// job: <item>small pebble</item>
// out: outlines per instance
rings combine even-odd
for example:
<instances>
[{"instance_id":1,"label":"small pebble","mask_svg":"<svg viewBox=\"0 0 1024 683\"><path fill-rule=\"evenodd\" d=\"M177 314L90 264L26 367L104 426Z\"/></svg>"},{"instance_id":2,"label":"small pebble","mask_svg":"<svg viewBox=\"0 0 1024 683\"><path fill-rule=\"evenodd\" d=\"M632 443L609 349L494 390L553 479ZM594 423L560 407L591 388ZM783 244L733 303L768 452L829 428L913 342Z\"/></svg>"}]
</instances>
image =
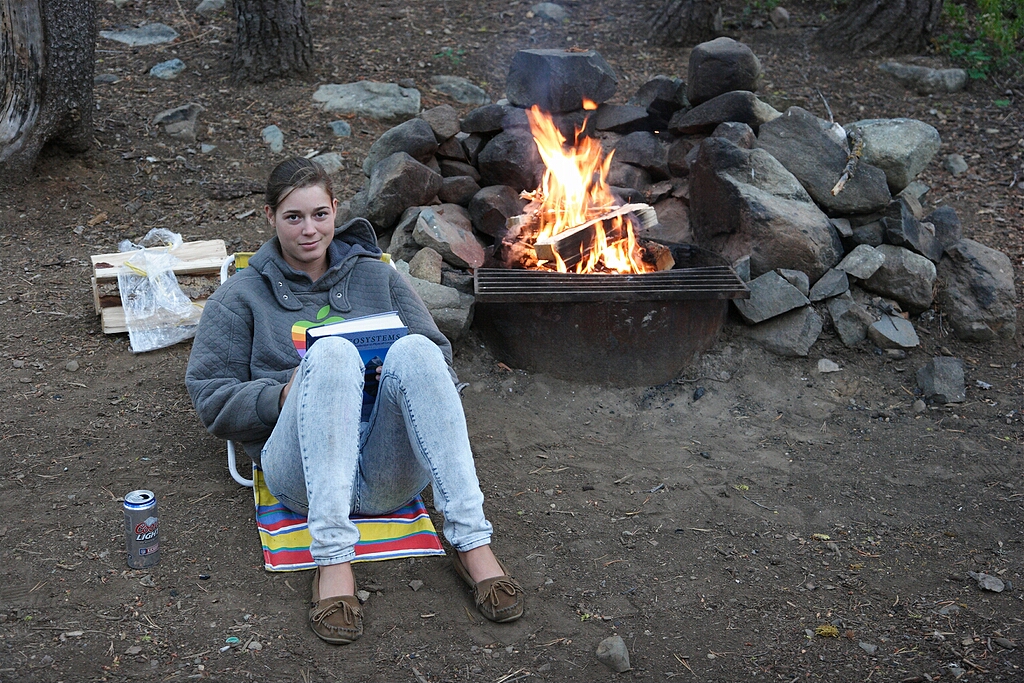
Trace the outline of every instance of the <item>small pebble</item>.
<instances>
[{"instance_id":1,"label":"small pebble","mask_svg":"<svg viewBox=\"0 0 1024 683\"><path fill-rule=\"evenodd\" d=\"M625 644L621 637L616 635L604 639L598 646L596 652L596 658L613 671L620 673L630 670L629 654Z\"/></svg>"},{"instance_id":2,"label":"small pebble","mask_svg":"<svg viewBox=\"0 0 1024 683\"><path fill-rule=\"evenodd\" d=\"M258 641L254 640L248 644L248 650L259 651L263 649L263 645Z\"/></svg>"},{"instance_id":3,"label":"small pebble","mask_svg":"<svg viewBox=\"0 0 1024 683\"><path fill-rule=\"evenodd\" d=\"M414 592L419 590L424 584L421 580L416 579L409 582L409 586Z\"/></svg>"},{"instance_id":4,"label":"small pebble","mask_svg":"<svg viewBox=\"0 0 1024 683\"><path fill-rule=\"evenodd\" d=\"M823 374L837 372L841 369L839 365L830 359L823 358L818 360L817 368L819 373Z\"/></svg>"},{"instance_id":5,"label":"small pebble","mask_svg":"<svg viewBox=\"0 0 1024 683\"><path fill-rule=\"evenodd\" d=\"M356 590L356 596L360 603L365 603L369 598L371 594L369 591L363 590Z\"/></svg>"},{"instance_id":6,"label":"small pebble","mask_svg":"<svg viewBox=\"0 0 1024 683\"><path fill-rule=\"evenodd\" d=\"M865 652L871 655L875 654L877 650L877 645L865 642L860 642L859 645Z\"/></svg>"},{"instance_id":7,"label":"small pebble","mask_svg":"<svg viewBox=\"0 0 1024 683\"><path fill-rule=\"evenodd\" d=\"M913 412L917 414L924 413L927 409L927 405L922 399L918 399L913 402L912 407Z\"/></svg>"},{"instance_id":8,"label":"small pebble","mask_svg":"<svg viewBox=\"0 0 1024 683\"><path fill-rule=\"evenodd\" d=\"M65 367L66 371L70 372L74 372L78 371L80 367L79 363L75 360L72 360L67 363Z\"/></svg>"},{"instance_id":9,"label":"small pebble","mask_svg":"<svg viewBox=\"0 0 1024 683\"><path fill-rule=\"evenodd\" d=\"M25 361L23 360L13 360L12 363L12 367L18 369L24 368L25 366Z\"/></svg>"}]
</instances>

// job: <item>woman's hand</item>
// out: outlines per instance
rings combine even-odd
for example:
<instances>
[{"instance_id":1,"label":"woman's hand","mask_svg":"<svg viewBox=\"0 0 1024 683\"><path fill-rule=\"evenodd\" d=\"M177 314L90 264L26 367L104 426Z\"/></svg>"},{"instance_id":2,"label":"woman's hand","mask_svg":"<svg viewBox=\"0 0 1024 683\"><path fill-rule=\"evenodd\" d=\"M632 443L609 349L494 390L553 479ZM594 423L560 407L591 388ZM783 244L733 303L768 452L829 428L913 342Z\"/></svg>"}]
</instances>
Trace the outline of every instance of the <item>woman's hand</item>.
<instances>
[{"instance_id":1,"label":"woman's hand","mask_svg":"<svg viewBox=\"0 0 1024 683\"><path fill-rule=\"evenodd\" d=\"M282 408L286 400L288 394L294 382L298 370L297 366L293 371L291 376L288 382L284 386L281 392L279 400L279 410Z\"/></svg>"}]
</instances>

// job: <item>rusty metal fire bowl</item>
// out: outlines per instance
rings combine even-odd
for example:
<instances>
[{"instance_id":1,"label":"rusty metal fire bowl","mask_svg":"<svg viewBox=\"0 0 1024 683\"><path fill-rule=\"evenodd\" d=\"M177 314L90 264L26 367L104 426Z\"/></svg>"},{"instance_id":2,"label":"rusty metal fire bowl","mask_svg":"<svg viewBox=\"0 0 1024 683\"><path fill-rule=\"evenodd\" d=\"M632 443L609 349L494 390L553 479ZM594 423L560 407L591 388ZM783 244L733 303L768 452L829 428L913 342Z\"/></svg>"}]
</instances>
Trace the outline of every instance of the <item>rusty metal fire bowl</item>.
<instances>
[{"instance_id":1,"label":"rusty metal fire bowl","mask_svg":"<svg viewBox=\"0 0 1024 683\"><path fill-rule=\"evenodd\" d=\"M721 256L687 245L671 245L676 266L670 270L639 275L599 274L568 274L539 270L480 268L473 277L476 297L474 324L492 354L507 365L568 380L618 386L652 386L675 379L701 353L713 345L726 319L729 299L750 297L748 288Z\"/></svg>"}]
</instances>

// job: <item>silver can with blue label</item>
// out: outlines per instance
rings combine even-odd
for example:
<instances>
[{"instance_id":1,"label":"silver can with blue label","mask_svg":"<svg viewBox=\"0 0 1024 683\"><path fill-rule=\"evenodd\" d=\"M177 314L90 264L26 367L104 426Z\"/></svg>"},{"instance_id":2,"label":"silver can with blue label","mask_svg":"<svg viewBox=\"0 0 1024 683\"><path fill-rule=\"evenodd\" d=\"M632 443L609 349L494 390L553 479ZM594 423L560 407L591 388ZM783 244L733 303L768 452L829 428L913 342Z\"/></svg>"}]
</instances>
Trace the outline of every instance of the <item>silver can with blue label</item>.
<instances>
[{"instance_id":1,"label":"silver can with blue label","mask_svg":"<svg viewBox=\"0 0 1024 683\"><path fill-rule=\"evenodd\" d=\"M134 568L147 568L159 563L159 540L157 502L155 494L148 490L135 490L126 495L124 499L124 508L127 560L128 566Z\"/></svg>"}]
</instances>

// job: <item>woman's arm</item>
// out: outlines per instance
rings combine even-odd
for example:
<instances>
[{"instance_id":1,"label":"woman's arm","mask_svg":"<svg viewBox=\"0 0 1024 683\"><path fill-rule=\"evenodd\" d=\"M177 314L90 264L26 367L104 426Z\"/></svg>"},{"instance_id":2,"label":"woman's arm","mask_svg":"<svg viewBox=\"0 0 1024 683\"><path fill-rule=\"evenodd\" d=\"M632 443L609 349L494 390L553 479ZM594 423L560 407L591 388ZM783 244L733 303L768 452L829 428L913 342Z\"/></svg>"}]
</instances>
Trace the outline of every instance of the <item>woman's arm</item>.
<instances>
[{"instance_id":1,"label":"woman's arm","mask_svg":"<svg viewBox=\"0 0 1024 683\"><path fill-rule=\"evenodd\" d=\"M186 375L186 386L201 421L212 434L218 437L246 442L267 439L279 417L279 398L290 371L285 371L280 381L271 378L251 379L250 364L254 332L252 322L227 307L217 298L211 298L206 305L195 337Z\"/></svg>"}]
</instances>

